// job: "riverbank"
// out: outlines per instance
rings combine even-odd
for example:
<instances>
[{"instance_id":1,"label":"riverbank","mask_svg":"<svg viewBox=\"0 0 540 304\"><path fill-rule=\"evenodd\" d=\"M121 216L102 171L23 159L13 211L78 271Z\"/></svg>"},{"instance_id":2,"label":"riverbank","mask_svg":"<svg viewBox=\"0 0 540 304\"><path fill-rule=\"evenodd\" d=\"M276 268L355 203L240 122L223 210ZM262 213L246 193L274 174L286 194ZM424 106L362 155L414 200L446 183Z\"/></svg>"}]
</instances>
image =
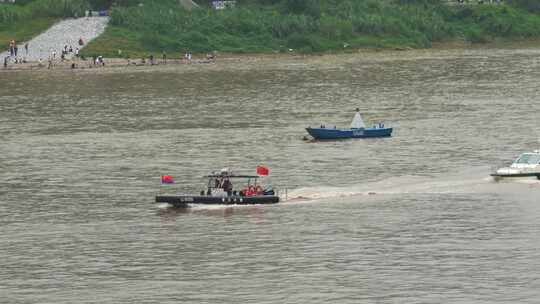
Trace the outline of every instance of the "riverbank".
<instances>
[{"instance_id":1,"label":"riverbank","mask_svg":"<svg viewBox=\"0 0 540 304\"><path fill-rule=\"evenodd\" d=\"M99 63L97 64L93 63L92 59L84 60L75 60L55 61L49 64L49 61L35 61L20 63L9 64L7 67L0 69L0 72L19 71L59 70L72 70L101 69L119 67L154 67L168 65L207 64L215 63L209 60L195 59L190 61L179 59L155 60L154 64L146 60L130 60L122 58L108 58L103 60L104 64Z\"/></svg>"},{"instance_id":2,"label":"riverbank","mask_svg":"<svg viewBox=\"0 0 540 304\"><path fill-rule=\"evenodd\" d=\"M118 73L137 71L165 71L182 69L188 71L194 71L208 69L231 70L262 65L285 69L290 65L316 63L317 66L339 64L349 61L354 62L359 60L374 61L399 60L414 60L422 57L427 58L443 57L450 53L461 52L476 52L483 50L498 50L502 52L515 49L536 51L540 49L540 39L529 39L517 41L500 41L495 43L477 44L457 40L443 43L435 43L432 48L426 49L399 48L389 49L358 49L347 52L321 53L316 54L286 53L260 54L261 53L245 54L219 53L214 61L207 59L204 54L195 54L191 61L184 59L179 55L175 58L155 58L152 64L149 59L104 58L104 65L95 64L91 58L84 60L78 59L53 62L49 69L48 62L30 62L18 64L11 64L6 68L0 68L0 73L19 72L66 72L72 70L77 70L91 72L102 72L107 71Z\"/></svg>"},{"instance_id":3,"label":"riverbank","mask_svg":"<svg viewBox=\"0 0 540 304\"><path fill-rule=\"evenodd\" d=\"M509 4L461 5L444 5L436 2L362 1L345 0L337 4L330 0L296 1L305 5L291 6L294 1L274 1L272 5L265 5L257 1L242 4L233 9L217 11L206 6L190 11L183 9L176 0L151 1L140 0L140 5L125 4L114 6L110 9L110 23L102 34L82 49L81 54L87 57L97 56L130 58L159 57L164 53L170 58L179 58L186 53L210 53L216 51L220 53L246 54L259 53L264 54L287 53L316 54L334 52L354 52L360 49L413 49L431 48L434 44L461 41L473 43L485 43L535 38L540 37L540 13ZM53 21L82 15L89 4L86 0L69 0L69 6L63 7L61 0L33 1L26 5L0 5L0 43L7 46L11 40L21 42L45 30ZM44 2L52 8L41 9ZM318 5L307 5L309 1Z\"/></svg>"},{"instance_id":4,"label":"riverbank","mask_svg":"<svg viewBox=\"0 0 540 304\"><path fill-rule=\"evenodd\" d=\"M62 20L49 27L47 30L34 37L30 41L26 40L22 42L16 40L19 50L16 58L11 58L11 62L18 61L30 61L47 60L51 57L60 58L62 53L71 49L70 53L63 55L66 56L74 55L81 46L80 42L88 42L101 34L104 30L108 21L108 17L85 17L83 18L71 18ZM5 57L10 55L10 53L0 51L0 57L3 61Z\"/></svg>"}]
</instances>

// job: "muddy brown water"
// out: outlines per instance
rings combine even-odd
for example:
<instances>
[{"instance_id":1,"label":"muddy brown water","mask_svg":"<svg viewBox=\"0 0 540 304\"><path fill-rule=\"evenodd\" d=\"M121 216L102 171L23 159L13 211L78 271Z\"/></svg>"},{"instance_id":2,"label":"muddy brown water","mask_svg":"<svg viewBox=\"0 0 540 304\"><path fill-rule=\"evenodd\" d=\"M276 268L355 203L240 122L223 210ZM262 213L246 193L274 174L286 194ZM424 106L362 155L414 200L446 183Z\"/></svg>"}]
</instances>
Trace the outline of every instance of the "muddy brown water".
<instances>
[{"instance_id":1,"label":"muddy brown water","mask_svg":"<svg viewBox=\"0 0 540 304\"><path fill-rule=\"evenodd\" d=\"M216 64L72 71L10 72L0 74L0 295L5 303L523 303L537 303L540 298L540 183L531 179L496 183L488 177L492 167L510 161L521 152L540 148L539 114L540 48L521 48L390 52L295 58L272 58L223 61ZM267 164L272 173L264 182L288 191L288 201L272 206L192 208L179 211L152 203L157 193L199 192L206 181L200 176L227 166L241 173L254 173L257 164ZM307 126L322 124L348 125L357 106L370 124L382 121L396 129L393 138L316 142L302 141ZM173 174L177 183L166 187L158 183L160 174Z\"/></svg>"}]
</instances>

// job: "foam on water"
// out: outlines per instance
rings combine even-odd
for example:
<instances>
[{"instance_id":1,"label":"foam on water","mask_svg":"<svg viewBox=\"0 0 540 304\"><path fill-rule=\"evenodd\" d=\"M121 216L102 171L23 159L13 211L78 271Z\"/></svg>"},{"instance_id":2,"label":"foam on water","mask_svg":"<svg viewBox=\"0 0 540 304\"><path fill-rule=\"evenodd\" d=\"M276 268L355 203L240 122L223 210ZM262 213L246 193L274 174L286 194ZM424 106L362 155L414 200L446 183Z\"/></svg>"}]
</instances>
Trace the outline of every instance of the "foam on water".
<instances>
[{"instance_id":1,"label":"foam on water","mask_svg":"<svg viewBox=\"0 0 540 304\"><path fill-rule=\"evenodd\" d=\"M504 191L492 177L488 176L484 167L470 169L457 173L438 175L430 177L420 176L406 176L394 177L375 182L362 183L340 187L330 187L326 186L316 187L305 187L296 189L289 192L288 197L286 201L311 200L370 195L424 194L486 193ZM536 185L540 185L540 181L536 179L511 179L500 181L507 184Z\"/></svg>"},{"instance_id":2,"label":"foam on water","mask_svg":"<svg viewBox=\"0 0 540 304\"><path fill-rule=\"evenodd\" d=\"M172 205L167 203L158 203L157 206L159 209L164 209L172 207Z\"/></svg>"},{"instance_id":3,"label":"foam on water","mask_svg":"<svg viewBox=\"0 0 540 304\"><path fill-rule=\"evenodd\" d=\"M227 208L243 208L257 206L261 206L259 205L240 205L234 204L230 205L220 204L211 205L197 204L188 204L192 211L193 210L217 210Z\"/></svg>"}]
</instances>

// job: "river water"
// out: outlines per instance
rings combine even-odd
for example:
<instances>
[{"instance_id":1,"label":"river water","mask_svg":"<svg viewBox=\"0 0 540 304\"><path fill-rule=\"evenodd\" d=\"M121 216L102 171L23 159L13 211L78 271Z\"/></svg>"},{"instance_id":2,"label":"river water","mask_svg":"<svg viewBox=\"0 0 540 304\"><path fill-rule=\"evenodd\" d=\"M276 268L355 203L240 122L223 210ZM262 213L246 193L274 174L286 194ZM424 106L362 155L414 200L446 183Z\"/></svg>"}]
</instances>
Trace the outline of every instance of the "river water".
<instances>
[{"instance_id":1,"label":"river water","mask_svg":"<svg viewBox=\"0 0 540 304\"><path fill-rule=\"evenodd\" d=\"M0 293L3 303L496 303L538 303L540 296L540 183L531 179L496 183L488 177L493 166L505 164L522 152L540 148L539 117L540 48L509 48L368 53L333 56L224 60L214 65L189 65L148 68L114 68L99 70L0 73ZM271 206L192 208L180 211L152 203L157 193L200 192L206 181L200 176L227 166L239 173L253 173L257 164L266 164L272 173L265 181L288 191L286 202ZM305 126L322 124L348 125L358 106L369 124L383 121L396 129L393 138L316 142L302 141ZM172 174L178 183L164 187L158 182L161 174Z\"/></svg>"}]
</instances>

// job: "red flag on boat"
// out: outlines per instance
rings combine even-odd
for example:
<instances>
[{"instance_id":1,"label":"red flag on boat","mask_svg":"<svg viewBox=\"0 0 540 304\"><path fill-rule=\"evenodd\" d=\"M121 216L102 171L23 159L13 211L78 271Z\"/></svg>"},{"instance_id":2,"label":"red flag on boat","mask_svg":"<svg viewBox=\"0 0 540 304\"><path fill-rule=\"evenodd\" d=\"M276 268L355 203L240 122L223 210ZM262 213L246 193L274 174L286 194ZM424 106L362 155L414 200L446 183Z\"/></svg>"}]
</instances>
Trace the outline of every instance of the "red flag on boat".
<instances>
[{"instance_id":1,"label":"red flag on boat","mask_svg":"<svg viewBox=\"0 0 540 304\"><path fill-rule=\"evenodd\" d=\"M268 176L269 174L269 168L265 166L261 165L259 165L258 167L257 165L256 171L258 175L263 176Z\"/></svg>"},{"instance_id":2,"label":"red flag on boat","mask_svg":"<svg viewBox=\"0 0 540 304\"><path fill-rule=\"evenodd\" d=\"M162 176L161 177L161 182L164 184L173 184L174 182L174 180L172 176L170 175L164 175Z\"/></svg>"}]
</instances>

